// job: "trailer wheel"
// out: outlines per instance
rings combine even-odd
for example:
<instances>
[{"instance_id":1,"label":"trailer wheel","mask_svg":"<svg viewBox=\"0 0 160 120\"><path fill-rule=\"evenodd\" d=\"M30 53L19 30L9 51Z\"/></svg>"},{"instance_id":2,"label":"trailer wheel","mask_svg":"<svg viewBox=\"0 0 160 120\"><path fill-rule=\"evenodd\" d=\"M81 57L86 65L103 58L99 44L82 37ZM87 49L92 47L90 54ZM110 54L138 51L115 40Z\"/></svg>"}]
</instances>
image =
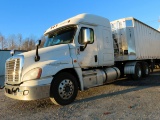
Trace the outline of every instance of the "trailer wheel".
<instances>
[{"instance_id":1,"label":"trailer wheel","mask_svg":"<svg viewBox=\"0 0 160 120\"><path fill-rule=\"evenodd\" d=\"M78 91L78 86L76 78L71 74L66 72L62 72L64 73L58 73L60 74L56 75L51 84L50 93L50 99L54 104L59 105L65 105L69 104L74 101L77 95Z\"/></svg>"},{"instance_id":2,"label":"trailer wheel","mask_svg":"<svg viewBox=\"0 0 160 120\"><path fill-rule=\"evenodd\" d=\"M147 77L148 76L150 72L148 63L144 62L143 64L142 62L142 77Z\"/></svg>"},{"instance_id":3,"label":"trailer wheel","mask_svg":"<svg viewBox=\"0 0 160 120\"><path fill-rule=\"evenodd\" d=\"M142 76L142 69L140 64L138 63L136 63L135 68L135 74L132 74L132 78L135 80L139 80Z\"/></svg>"}]
</instances>

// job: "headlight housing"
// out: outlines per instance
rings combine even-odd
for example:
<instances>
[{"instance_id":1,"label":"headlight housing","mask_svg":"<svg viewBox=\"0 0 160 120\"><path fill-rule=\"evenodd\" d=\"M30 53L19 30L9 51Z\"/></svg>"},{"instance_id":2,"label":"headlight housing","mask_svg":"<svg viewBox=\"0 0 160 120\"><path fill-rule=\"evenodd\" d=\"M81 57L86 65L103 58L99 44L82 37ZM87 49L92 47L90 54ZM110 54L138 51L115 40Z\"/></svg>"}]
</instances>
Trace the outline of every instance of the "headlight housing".
<instances>
[{"instance_id":1,"label":"headlight housing","mask_svg":"<svg viewBox=\"0 0 160 120\"><path fill-rule=\"evenodd\" d=\"M39 79L41 77L42 69L38 67L39 68L35 68L29 71L24 75L23 80L23 81L25 80L29 80L33 79L31 80L35 79Z\"/></svg>"}]
</instances>

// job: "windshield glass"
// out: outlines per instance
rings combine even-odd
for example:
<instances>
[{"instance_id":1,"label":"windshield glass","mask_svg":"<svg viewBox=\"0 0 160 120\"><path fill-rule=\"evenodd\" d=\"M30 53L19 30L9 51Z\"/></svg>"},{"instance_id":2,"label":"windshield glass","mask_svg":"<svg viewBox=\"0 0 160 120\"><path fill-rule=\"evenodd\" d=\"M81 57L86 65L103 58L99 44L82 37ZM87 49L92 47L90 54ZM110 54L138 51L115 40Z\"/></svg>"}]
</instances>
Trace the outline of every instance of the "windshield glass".
<instances>
[{"instance_id":1,"label":"windshield glass","mask_svg":"<svg viewBox=\"0 0 160 120\"><path fill-rule=\"evenodd\" d=\"M75 26L69 26L71 27L67 27L58 29L52 33L49 34L47 39L44 45L44 47L45 47L61 44L65 44L72 43L73 42L73 38L75 34L76 28Z\"/></svg>"}]
</instances>

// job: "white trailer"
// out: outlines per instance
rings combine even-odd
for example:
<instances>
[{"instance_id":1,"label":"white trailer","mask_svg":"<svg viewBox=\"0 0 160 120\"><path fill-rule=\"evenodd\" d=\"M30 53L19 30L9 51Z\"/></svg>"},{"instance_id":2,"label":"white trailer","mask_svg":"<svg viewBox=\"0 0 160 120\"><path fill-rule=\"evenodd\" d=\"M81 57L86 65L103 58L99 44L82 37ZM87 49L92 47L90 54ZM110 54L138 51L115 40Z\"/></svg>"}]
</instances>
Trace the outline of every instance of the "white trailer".
<instances>
[{"instance_id":1,"label":"white trailer","mask_svg":"<svg viewBox=\"0 0 160 120\"><path fill-rule=\"evenodd\" d=\"M113 34L115 53L115 61L134 60L154 59L160 59L160 32L147 25L136 19L132 17L130 17L128 18L121 19L114 21L112 21L111 24ZM122 56L124 57L121 57Z\"/></svg>"},{"instance_id":2,"label":"white trailer","mask_svg":"<svg viewBox=\"0 0 160 120\"><path fill-rule=\"evenodd\" d=\"M160 62L160 54L156 51L159 51L160 39L160 32L133 18L122 19L111 22L107 19L99 16L88 14L80 14L55 25L46 30L44 34L47 38L44 48L38 49L41 41L39 40L36 45L36 50L31 51L14 56L8 59L6 63L5 95L13 99L26 100L34 100L49 97L53 103L63 105L69 104L75 100L78 90L82 91L89 88L105 84L125 75L133 79L139 79L142 77L147 77L149 74L149 69L154 67L154 63ZM154 48L149 48L151 44Z\"/></svg>"},{"instance_id":3,"label":"white trailer","mask_svg":"<svg viewBox=\"0 0 160 120\"><path fill-rule=\"evenodd\" d=\"M0 86L4 86L5 76L5 63L7 59L11 57L10 50L0 50ZM15 55L19 54L25 51L15 50Z\"/></svg>"},{"instance_id":4,"label":"white trailer","mask_svg":"<svg viewBox=\"0 0 160 120\"><path fill-rule=\"evenodd\" d=\"M144 70L145 69L146 65L143 64L148 64L147 66L149 66L152 71L153 71L155 64L159 64L160 62L160 32L157 30L138 20L132 17L128 17L128 18L119 19L111 22L112 31L114 44L114 52L115 60L117 65L121 70L121 75L126 74L130 76L130 74L134 74L134 67L133 68L129 67L130 69L127 67L132 65L135 66L138 60ZM150 69L146 69L146 71L142 71L142 75L147 77L146 72L148 75L148 70ZM123 72L124 69L124 74ZM120 65L121 63L121 67Z\"/></svg>"}]
</instances>

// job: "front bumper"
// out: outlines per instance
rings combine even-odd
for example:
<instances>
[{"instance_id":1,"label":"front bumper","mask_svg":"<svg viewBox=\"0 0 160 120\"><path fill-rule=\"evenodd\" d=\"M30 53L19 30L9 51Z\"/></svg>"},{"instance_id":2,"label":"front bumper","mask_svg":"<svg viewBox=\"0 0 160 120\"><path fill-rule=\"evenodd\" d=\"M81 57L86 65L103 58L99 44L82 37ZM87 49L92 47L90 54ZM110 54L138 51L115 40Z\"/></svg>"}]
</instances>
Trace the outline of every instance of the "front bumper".
<instances>
[{"instance_id":1,"label":"front bumper","mask_svg":"<svg viewBox=\"0 0 160 120\"><path fill-rule=\"evenodd\" d=\"M49 97L50 89L50 84L46 84L48 85L33 86L19 86L5 85L5 94L6 96L14 99L23 100L35 100L43 98L45 98Z\"/></svg>"}]
</instances>

